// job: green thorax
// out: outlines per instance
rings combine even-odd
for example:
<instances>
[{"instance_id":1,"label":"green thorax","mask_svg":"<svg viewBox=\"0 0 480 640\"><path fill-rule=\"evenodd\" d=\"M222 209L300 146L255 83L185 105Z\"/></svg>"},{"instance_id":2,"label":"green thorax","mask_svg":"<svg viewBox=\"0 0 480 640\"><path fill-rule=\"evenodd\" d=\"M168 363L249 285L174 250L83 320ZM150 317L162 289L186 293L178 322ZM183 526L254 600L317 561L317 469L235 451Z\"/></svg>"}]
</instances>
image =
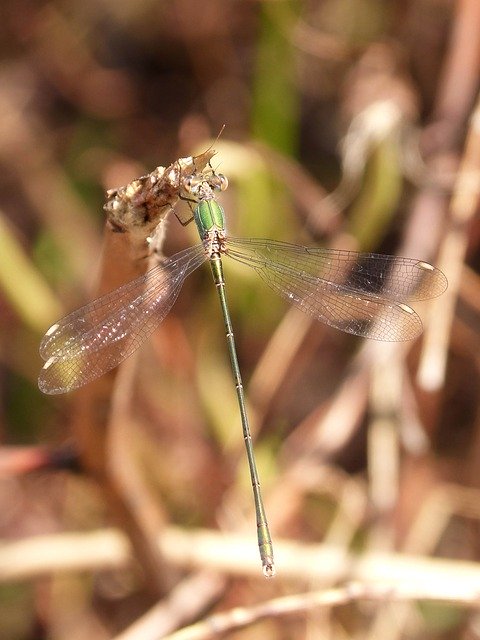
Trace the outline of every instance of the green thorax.
<instances>
[{"instance_id":1,"label":"green thorax","mask_svg":"<svg viewBox=\"0 0 480 640\"><path fill-rule=\"evenodd\" d=\"M223 208L213 199L206 199L199 201L194 211L194 217L200 237L203 239L208 236L211 231L225 231L225 220Z\"/></svg>"}]
</instances>

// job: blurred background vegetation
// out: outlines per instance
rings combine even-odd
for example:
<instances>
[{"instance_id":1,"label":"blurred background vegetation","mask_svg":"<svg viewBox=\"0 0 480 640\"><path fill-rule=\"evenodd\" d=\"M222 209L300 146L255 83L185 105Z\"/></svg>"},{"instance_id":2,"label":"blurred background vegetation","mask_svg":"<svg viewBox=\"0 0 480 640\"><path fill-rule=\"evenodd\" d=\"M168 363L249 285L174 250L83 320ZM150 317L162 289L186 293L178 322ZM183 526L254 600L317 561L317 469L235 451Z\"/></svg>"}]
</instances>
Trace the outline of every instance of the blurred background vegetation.
<instances>
[{"instance_id":1,"label":"blurred background vegetation","mask_svg":"<svg viewBox=\"0 0 480 640\"><path fill-rule=\"evenodd\" d=\"M227 635L240 638L479 638L480 618L472 600L454 591L460 570L474 570L479 557L480 451L479 395L480 297L477 200L480 150L479 115L472 119L480 78L480 3L476 0L207 0L201 3L190 0L4 0L0 6L0 395L0 537L9 569L0 560L0 638L7 640L102 640L116 637L157 602L164 608L154 632L133 632L127 638L159 638L209 614L360 579L365 585L364 598L346 598L341 607L320 607L290 615L273 610L262 621ZM413 256L439 265L450 280L449 292L436 302L417 306L427 327L423 338L406 345L371 344L308 321L267 291L254 273L226 264L230 300L270 523L275 539L315 544L325 551L325 565L283 561L280 544L277 579L265 582L258 566L249 482L220 312L208 268L191 275L171 314L119 378L93 397L79 393L47 398L37 390L40 336L62 315L88 301L101 286L101 260L115 264L105 243L104 193L177 158L202 153L225 125L213 164L230 179L230 188L222 197L231 234ZM375 602L367 576L329 567L328 544L346 554L403 553L423 559L449 558L442 583L431 577L421 599L433 600L443 586L454 605ZM184 532L198 528L245 534L247 560L236 546L224 562L200 558L193 569L163 546L162 558L149 557L151 537L173 524ZM71 568L84 546L80 536L59 560L57 545L70 533L98 531L114 523L129 536L134 563L87 559L82 571ZM195 241L195 230L169 219L163 250L168 256ZM410 583L435 574L409 560ZM29 554L15 556L16 542L30 540ZM131 271L147 268L147 260L136 262ZM114 260L132 261L128 251Z\"/></svg>"}]
</instances>

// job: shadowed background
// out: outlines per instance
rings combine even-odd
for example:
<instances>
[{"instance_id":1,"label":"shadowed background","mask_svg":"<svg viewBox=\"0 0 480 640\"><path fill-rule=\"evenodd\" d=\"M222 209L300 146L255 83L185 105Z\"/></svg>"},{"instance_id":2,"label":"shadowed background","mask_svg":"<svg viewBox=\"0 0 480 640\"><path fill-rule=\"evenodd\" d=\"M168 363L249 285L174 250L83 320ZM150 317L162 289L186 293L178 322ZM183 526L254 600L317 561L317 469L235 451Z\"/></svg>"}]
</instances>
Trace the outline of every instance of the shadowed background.
<instances>
[{"instance_id":1,"label":"shadowed background","mask_svg":"<svg viewBox=\"0 0 480 640\"><path fill-rule=\"evenodd\" d=\"M33 545L0 575L0 638L7 640L114 638L158 602L164 615L152 633L132 631L128 639L161 637L208 614L358 579L366 585L364 596L290 615L273 608L263 621L228 636L242 638L474 638L479 634L479 614L460 605L471 600L454 592L460 565L448 565L443 583L454 605L373 602L367 574L328 561L329 544L346 554L405 553L416 557L468 562L473 571L479 556L479 339L478 218L480 10L477 0L389 0L261 1L126 0L22 2L1 4L0 76L0 533L6 558L15 558L13 544L26 539ZM230 234L417 257L439 266L449 278L449 291L435 302L415 305L426 325L425 335L410 345L372 344L310 321L271 293L251 270L225 263L227 288L273 539L316 544L325 554L324 564L278 555L278 579L266 583L258 566L249 480L220 311L208 268L189 277L173 310L145 346L120 371L77 395L45 397L37 389L39 340L51 324L107 287L104 269L115 286L146 269L150 262L126 243L112 252L105 226L104 193L175 159L204 152L225 124L211 164L229 177L230 187L221 197ZM69 533L98 532L115 524L129 539L134 562L86 556L80 571L71 569L87 540L62 537ZM182 535L198 528L246 537L224 549L219 539L214 557L178 558ZM195 228L182 227L171 213L165 225L164 255L170 255L197 241ZM413 585L425 571L409 559L409 579ZM433 576L422 597L434 599L438 582ZM57 544L70 541L59 565ZM161 530L166 531L159 554L155 542ZM193 537L183 553L199 550ZM45 547L34 546L46 534Z\"/></svg>"}]
</instances>

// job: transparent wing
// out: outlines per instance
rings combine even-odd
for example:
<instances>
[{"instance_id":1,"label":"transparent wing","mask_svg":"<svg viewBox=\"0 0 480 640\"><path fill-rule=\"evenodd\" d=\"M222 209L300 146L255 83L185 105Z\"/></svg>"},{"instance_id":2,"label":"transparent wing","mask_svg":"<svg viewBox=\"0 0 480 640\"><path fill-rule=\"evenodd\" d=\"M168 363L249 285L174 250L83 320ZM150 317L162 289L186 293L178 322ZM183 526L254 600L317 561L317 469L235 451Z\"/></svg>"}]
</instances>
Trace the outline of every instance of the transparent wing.
<instances>
[{"instance_id":1,"label":"transparent wing","mask_svg":"<svg viewBox=\"0 0 480 640\"><path fill-rule=\"evenodd\" d=\"M414 259L378 254L363 254L347 251L311 248L276 241L234 238L226 241L226 255L253 268L270 287L300 309L331 326L355 335L386 341L401 341L413 339L421 333L423 327L420 318L404 301L411 299L428 299L439 295L447 288L447 281L443 273L425 262Z\"/></svg>"},{"instance_id":2,"label":"transparent wing","mask_svg":"<svg viewBox=\"0 0 480 640\"><path fill-rule=\"evenodd\" d=\"M49 394L63 393L88 383L116 366L135 351L163 320L173 306L185 278L207 259L203 245L196 245L176 254L138 278L99 298L66 316L48 330L40 345L40 354L46 362L40 374L38 382L40 390Z\"/></svg>"}]
</instances>

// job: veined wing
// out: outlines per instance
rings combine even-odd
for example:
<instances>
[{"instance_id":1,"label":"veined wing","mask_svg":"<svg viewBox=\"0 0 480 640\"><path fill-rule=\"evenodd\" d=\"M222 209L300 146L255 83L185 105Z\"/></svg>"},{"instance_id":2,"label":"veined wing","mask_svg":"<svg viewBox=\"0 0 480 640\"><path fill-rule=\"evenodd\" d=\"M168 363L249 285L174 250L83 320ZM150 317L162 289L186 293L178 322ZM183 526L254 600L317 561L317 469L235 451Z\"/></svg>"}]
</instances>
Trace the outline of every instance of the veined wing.
<instances>
[{"instance_id":1,"label":"veined wing","mask_svg":"<svg viewBox=\"0 0 480 640\"><path fill-rule=\"evenodd\" d=\"M41 391L50 394L63 393L88 383L116 366L135 351L163 320L173 306L185 278L206 260L206 255L203 245L196 245L176 254L138 278L95 300L66 316L48 330L40 345L40 354L46 362L40 374L38 383Z\"/></svg>"},{"instance_id":2,"label":"veined wing","mask_svg":"<svg viewBox=\"0 0 480 640\"><path fill-rule=\"evenodd\" d=\"M412 339L419 335L423 328L420 318L404 301L410 299L425 299L440 295L446 288L447 282L443 273L427 263L414 259L378 254L361 254L355 252L304 247L278 241L234 238L226 241L226 254L236 260L252 267L272 289L305 312L333 327L359 336L388 341L400 341Z\"/></svg>"}]
</instances>

